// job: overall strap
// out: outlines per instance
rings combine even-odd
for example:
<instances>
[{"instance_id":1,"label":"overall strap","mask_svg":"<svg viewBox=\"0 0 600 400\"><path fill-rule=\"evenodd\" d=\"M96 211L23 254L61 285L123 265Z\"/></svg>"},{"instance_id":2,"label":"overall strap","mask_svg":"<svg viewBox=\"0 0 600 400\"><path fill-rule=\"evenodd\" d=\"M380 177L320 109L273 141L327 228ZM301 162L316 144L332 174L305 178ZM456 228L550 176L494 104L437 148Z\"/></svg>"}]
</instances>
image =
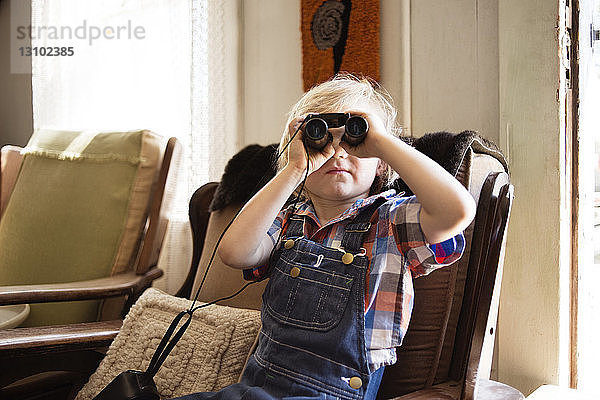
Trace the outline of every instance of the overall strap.
<instances>
[{"instance_id":1,"label":"overall strap","mask_svg":"<svg viewBox=\"0 0 600 400\"><path fill-rule=\"evenodd\" d=\"M301 215L292 214L288 219L286 223L287 227L285 227L284 234L286 238L290 238L300 237L304 236L304 223L305 221L303 216Z\"/></svg>"},{"instance_id":2,"label":"overall strap","mask_svg":"<svg viewBox=\"0 0 600 400\"><path fill-rule=\"evenodd\" d=\"M354 253L358 251L362 246L364 239L364 237L369 230L371 226L370 220L372 216L381 205L386 202L385 198L379 196L373 203L366 207L357 214L350 223L346 225L344 234L341 245L344 250Z\"/></svg>"}]
</instances>

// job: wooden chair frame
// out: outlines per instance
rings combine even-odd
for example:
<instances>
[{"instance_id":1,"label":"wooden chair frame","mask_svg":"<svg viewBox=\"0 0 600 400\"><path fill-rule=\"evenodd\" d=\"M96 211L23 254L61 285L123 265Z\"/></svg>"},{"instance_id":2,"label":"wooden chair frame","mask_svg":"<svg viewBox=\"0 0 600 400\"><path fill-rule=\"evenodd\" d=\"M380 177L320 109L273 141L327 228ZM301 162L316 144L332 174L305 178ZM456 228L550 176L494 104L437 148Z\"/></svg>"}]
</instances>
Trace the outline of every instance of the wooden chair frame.
<instances>
[{"instance_id":1,"label":"wooden chair frame","mask_svg":"<svg viewBox=\"0 0 600 400\"><path fill-rule=\"evenodd\" d=\"M121 320L80 324L0 330L0 386L0 398L25 398L23 392L29 389L18 386L9 390L4 387L18 380L37 373L61 369L79 381L76 385L84 383L97 366L122 324ZM167 142L157 180L154 187L137 260L131 271L104 278L84 281L55 284L0 286L0 305L70 301L113 298L125 296L126 300L120 315L125 316L130 307L152 282L163 275L163 271L156 267L161 246L166 232L167 222L162 214L165 188L167 184L171 163L178 144L176 138L170 138ZM79 388L49 388L53 383L51 379L38 388L39 392L45 394L45 398L53 398L50 391L54 390L59 398L66 393L74 391Z\"/></svg>"}]
</instances>

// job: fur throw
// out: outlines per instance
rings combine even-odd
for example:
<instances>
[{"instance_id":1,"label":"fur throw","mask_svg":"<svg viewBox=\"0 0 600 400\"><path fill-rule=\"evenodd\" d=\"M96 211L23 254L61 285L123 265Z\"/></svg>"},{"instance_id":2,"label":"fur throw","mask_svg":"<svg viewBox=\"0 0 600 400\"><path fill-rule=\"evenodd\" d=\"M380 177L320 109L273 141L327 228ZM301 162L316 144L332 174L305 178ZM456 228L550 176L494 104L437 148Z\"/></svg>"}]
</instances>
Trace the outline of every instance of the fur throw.
<instances>
[{"instance_id":1,"label":"fur throw","mask_svg":"<svg viewBox=\"0 0 600 400\"><path fill-rule=\"evenodd\" d=\"M244 148L230 159L225 168L224 173L209 208L210 212L220 210L231 204L240 205L244 204L263 186L274 177L277 169L276 162L278 144L273 144L266 146L255 144Z\"/></svg>"},{"instance_id":2,"label":"fur throw","mask_svg":"<svg viewBox=\"0 0 600 400\"><path fill-rule=\"evenodd\" d=\"M466 130L458 134L443 132L430 133L416 139L408 138L401 138L406 142L438 163L447 171L455 177L470 147L476 152L489 155L495 158L503 165L506 172L509 172L508 163L501 151L494 143L482 137L477 132ZM400 192L404 191L408 195L412 195L410 188L403 182L401 178L397 178L389 188L393 188Z\"/></svg>"},{"instance_id":3,"label":"fur throw","mask_svg":"<svg viewBox=\"0 0 600 400\"><path fill-rule=\"evenodd\" d=\"M210 211L216 211L224 208L231 204L240 205L244 204L263 186L276 174L276 165L277 145L273 144L266 146L256 144L247 146L238 153L228 162L219 186L210 206ZM474 152L487 154L497 159L508 172L508 163L496 145L473 131L464 131L458 134L446 132L439 132L427 134L420 138L403 138L401 139L436 161L450 173L455 176L469 148L473 148ZM390 187L384 189L394 188L399 192L405 191L407 195L413 194L406 184L398 177Z\"/></svg>"}]
</instances>

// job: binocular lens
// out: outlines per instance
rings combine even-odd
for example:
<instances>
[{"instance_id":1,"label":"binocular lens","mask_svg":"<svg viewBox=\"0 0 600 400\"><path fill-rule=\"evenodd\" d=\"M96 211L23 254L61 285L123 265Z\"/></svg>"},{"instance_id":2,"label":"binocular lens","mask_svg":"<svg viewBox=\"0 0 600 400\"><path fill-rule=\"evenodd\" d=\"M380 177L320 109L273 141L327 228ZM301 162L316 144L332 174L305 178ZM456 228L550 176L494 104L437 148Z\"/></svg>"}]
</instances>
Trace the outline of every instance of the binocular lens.
<instances>
[{"instance_id":1,"label":"binocular lens","mask_svg":"<svg viewBox=\"0 0 600 400\"><path fill-rule=\"evenodd\" d=\"M363 117L357 116L353 116L348 119L346 123L345 132L350 136L358 138L364 136L368 130L368 125L367 121Z\"/></svg>"},{"instance_id":2,"label":"binocular lens","mask_svg":"<svg viewBox=\"0 0 600 400\"><path fill-rule=\"evenodd\" d=\"M315 140L323 139L327 134L328 127L325 121L321 119L315 118L308 121L305 127L305 131L310 139Z\"/></svg>"},{"instance_id":3,"label":"binocular lens","mask_svg":"<svg viewBox=\"0 0 600 400\"><path fill-rule=\"evenodd\" d=\"M352 116L348 117L349 114L334 113L326 114L308 115L310 119L306 122L303 139L305 143L312 148L320 150L326 146L328 142L333 141L333 137L328 131L329 127L335 128L340 127L345 125L345 131L342 140L353 145L359 145L364 139L368 130L368 124L366 119L360 116Z\"/></svg>"}]
</instances>

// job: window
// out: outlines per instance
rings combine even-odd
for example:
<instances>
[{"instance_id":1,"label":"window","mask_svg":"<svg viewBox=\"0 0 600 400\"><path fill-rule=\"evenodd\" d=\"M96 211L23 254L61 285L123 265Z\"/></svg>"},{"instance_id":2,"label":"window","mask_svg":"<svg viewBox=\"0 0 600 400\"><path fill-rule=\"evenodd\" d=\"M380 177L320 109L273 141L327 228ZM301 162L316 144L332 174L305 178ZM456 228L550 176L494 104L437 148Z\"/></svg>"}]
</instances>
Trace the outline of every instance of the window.
<instances>
[{"instance_id":1,"label":"window","mask_svg":"<svg viewBox=\"0 0 600 400\"><path fill-rule=\"evenodd\" d=\"M68 130L109 130L149 129L167 138L174 136L178 138L183 154L178 174L168 232L159 265L166 273L157 286L173 294L185 278L191 259L191 236L188 225L188 205L191 194L202 184L219 179L227 160L235 153L237 141L233 104L237 102L227 85L237 80L229 74L236 68L224 60L229 53L236 53L236 43L225 42L226 30L236 22L225 24L225 8L232 7L231 2L200 0L173 1L167 0L102 0L68 0L54 1L31 0L31 48L72 47L72 56L54 57L32 56L33 128L52 127Z\"/></svg>"}]
</instances>

